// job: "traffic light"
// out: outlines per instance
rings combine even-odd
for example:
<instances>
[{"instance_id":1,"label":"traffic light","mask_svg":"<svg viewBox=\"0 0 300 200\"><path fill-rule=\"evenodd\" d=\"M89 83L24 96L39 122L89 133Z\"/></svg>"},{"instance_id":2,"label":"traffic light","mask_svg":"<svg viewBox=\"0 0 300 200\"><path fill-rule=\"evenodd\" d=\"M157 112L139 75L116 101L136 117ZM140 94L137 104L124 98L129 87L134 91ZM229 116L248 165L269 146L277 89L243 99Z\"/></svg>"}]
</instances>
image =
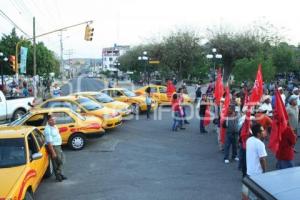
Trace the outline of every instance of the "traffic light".
<instances>
[{"instance_id":1,"label":"traffic light","mask_svg":"<svg viewBox=\"0 0 300 200\"><path fill-rule=\"evenodd\" d=\"M16 72L16 60L15 56L11 55L9 57L9 64L14 72Z\"/></svg>"},{"instance_id":2,"label":"traffic light","mask_svg":"<svg viewBox=\"0 0 300 200\"><path fill-rule=\"evenodd\" d=\"M92 41L93 37L93 34L94 28L93 28L88 25L86 25L85 31L85 35L84 39L87 41Z\"/></svg>"}]
</instances>

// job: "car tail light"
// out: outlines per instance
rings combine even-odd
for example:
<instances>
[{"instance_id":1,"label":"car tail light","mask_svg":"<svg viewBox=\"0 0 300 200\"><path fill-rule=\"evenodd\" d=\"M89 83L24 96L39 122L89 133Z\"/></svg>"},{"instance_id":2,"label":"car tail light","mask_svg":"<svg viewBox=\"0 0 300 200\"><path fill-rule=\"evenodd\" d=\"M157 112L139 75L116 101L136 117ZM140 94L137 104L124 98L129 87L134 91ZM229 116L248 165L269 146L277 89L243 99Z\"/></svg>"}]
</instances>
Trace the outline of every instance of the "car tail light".
<instances>
[{"instance_id":1,"label":"car tail light","mask_svg":"<svg viewBox=\"0 0 300 200\"><path fill-rule=\"evenodd\" d=\"M101 127L102 126L98 123L92 123L85 128L90 129L100 129Z\"/></svg>"}]
</instances>

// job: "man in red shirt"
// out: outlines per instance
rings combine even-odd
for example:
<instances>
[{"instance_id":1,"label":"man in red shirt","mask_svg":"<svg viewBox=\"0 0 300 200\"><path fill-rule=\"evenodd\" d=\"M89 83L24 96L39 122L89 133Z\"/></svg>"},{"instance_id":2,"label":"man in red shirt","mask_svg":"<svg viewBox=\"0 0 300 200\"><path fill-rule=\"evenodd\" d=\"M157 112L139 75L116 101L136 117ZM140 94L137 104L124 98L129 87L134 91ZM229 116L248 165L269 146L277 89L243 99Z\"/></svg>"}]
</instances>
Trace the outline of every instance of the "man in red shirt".
<instances>
[{"instance_id":1,"label":"man in red shirt","mask_svg":"<svg viewBox=\"0 0 300 200\"><path fill-rule=\"evenodd\" d=\"M294 166L293 162L294 158L294 146L296 143L296 136L294 132L290 127L291 126L287 126L287 127L282 134L282 138L279 144L279 146L278 150L276 154L276 157L278 161L277 165L279 169L283 169L292 167Z\"/></svg>"}]
</instances>

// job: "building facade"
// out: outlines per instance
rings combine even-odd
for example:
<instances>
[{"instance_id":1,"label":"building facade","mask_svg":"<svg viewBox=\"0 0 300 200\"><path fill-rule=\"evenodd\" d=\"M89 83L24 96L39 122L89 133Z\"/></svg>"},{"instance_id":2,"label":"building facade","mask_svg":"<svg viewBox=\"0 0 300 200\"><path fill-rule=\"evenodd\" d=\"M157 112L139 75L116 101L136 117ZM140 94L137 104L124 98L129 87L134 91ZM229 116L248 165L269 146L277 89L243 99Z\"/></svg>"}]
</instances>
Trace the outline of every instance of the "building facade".
<instances>
[{"instance_id":1,"label":"building facade","mask_svg":"<svg viewBox=\"0 0 300 200\"><path fill-rule=\"evenodd\" d=\"M116 71L117 71L117 66L119 65L118 60L119 57L123 55L129 50L130 46L126 45L116 45L115 43L114 47L110 47L104 48L102 50L102 66L103 70Z\"/></svg>"}]
</instances>

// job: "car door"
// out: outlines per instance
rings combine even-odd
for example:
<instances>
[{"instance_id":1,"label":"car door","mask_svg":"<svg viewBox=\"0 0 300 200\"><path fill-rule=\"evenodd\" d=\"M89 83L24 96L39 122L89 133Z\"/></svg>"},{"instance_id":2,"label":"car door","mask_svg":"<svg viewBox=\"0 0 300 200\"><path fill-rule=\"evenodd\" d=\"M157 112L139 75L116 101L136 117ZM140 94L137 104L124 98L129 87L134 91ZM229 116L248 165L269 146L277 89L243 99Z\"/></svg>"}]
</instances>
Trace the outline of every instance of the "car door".
<instances>
[{"instance_id":1,"label":"car door","mask_svg":"<svg viewBox=\"0 0 300 200\"><path fill-rule=\"evenodd\" d=\"M34 136L39 147L39 152L42 153L43 157L41 159L41 178L42 178L47 169L49 163L49 159L50 157L48 155L45 143L45 138L42 132L37 129L36 129L32 132Z\"/></svg>"},{"instance_id":2,"label":"car door","mask_svg":"<svg viewBox=\"0 0 300 200\"><path fill-rule=\"evenodd\" d=\"M169 100L168 95L167 97L167 92L166 87L159 87L158 91L159 89L159 94L161 102L168 102Z\"/></svg>"},{"instance_id":3,"label":"car door","mask_svg":"<svg viewBox=\"0 0 300 200\"><path fill-rule=\"evenodd\" d=\"M7 119L7 108L6 103L4 97L5 96L0 95L0 121L3 121Z\"/></svg>"},{"instance_id":4,"label":"car door","mask_svg":"<svg viewBox=\"0 0 300 200\"><path fill-rule=\"evenodd\" d=\"M29 167L35 175L35 176L32 177L33 181L32 182L33 191L35 191L42 177L41 174L43 173L42 169L43 163L44 162L43 158L33 160L32 157L34 154L40 153L40 150L37 142L35 137L34 136L33 132L29 133L26 139L27 146L28 151L27 154L28 162Z\"/></svg>"},{"instance_id":5,"label":"car door","mask_svg":"<svg viewBox=\"0 0 300 200\"><path fill-rule=\"evenodd\" d=\"M28 118L23 124L23 125L32 126L36 127L37 128L41 131L43 132L45 128L46 122L47 124L46 113L37 113L39 114L35 114Z\"/></svg>"},{"instance_id":6,"label":"car door","mask_svg":"<svg viewBox=\"0 0 300 200\"><path fill-rule=\"evenodd\" d=\"M53 112L52 115L54 117L56 124L56 125L59 130L60 134L62 138L63 143L65 144L67 143L69 138L72 133L77 131L76 128L76 123L75 119L74 119L66 112Z\"/></svg>"},{"instance_id":7,"label":"car door","mask_svg":"<svg viewBox=\"0 0 300 200\"><path fill-rule=\"evenodd\" d=\"M112 94L114 99L118 101L124 102L128 102L128 98L129 99L122 91L118 90L114 90Z\"/></svg>"}]
</instances>

